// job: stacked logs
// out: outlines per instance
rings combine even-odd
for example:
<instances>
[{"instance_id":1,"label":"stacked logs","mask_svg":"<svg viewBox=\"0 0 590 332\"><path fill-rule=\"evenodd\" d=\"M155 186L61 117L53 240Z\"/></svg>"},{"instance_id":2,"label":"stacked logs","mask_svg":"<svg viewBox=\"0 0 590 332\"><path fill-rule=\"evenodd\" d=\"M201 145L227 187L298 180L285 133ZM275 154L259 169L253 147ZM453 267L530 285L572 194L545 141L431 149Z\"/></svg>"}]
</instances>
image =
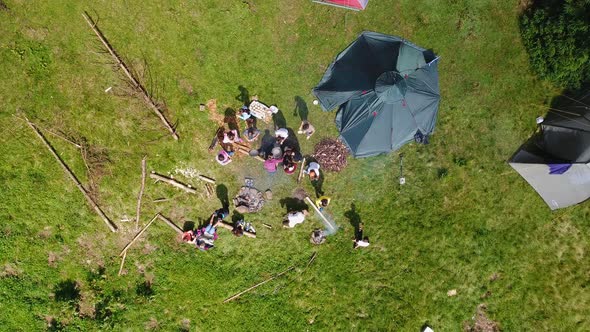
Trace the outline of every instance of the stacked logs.
<instances>
[{"instance_id":1,"label":"stacked logs","mask_svg":"<svg viewBox=\"0 0 590 332\"><path fill-rule=\"evenodd\" d=\"M322 169L330 171L338 172L345 168L347 164L347 156L349 152L347 148L343 143L336 139L330 138L325 138L318 143L315 147L313 156L321 166Z\"/></svg>"}]
</instances>

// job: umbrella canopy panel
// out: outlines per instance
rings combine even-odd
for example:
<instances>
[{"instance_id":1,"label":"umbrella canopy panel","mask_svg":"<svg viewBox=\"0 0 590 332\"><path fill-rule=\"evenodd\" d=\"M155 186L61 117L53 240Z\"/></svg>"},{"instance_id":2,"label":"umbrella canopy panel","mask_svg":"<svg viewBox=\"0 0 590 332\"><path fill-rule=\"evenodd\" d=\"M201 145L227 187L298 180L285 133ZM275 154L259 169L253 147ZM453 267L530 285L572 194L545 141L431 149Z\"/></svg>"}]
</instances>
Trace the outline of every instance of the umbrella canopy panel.
<instances>
[{"instance_id":1,"label":"umbrella canopy panel","mask_svg":"<svg viewBox=\"0 0 590 332\"><path fill-rule=\"evenodd\" d=\"M432 51L425 50L398 37L372 32L363 32L360 36L338 55L328 68L319 84L312 90L324 111L339 108L336 120L343 141L351 150L355 157L365 157L387 152L397 149L412 139L418 130L425 135L431 134L434 129L439 103L438 67L436 57Z\"/></svg>"},{"instance_id":2,"label":"umbrella canopy panel","mask_svg":"<svg viewBox=\"0 0 590 332\"><path fill-rule=\"evenodd\" d=\"M363 10L367 7L368 0L314 0L314 2L346 8L356 10Z\"/></svg>"}]
</instances>

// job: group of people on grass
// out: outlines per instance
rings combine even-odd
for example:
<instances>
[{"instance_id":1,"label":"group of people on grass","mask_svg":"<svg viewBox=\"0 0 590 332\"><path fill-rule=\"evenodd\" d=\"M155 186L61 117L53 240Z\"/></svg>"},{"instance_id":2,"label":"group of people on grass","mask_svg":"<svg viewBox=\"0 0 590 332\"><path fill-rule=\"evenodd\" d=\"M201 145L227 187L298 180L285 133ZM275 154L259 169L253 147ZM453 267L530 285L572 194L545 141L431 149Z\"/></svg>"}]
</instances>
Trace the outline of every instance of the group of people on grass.
<instances>
[{"instance_id":1,"label":"group of people on grass","mask_svg":"<svg viewBox=\"0 0 590 332\"><path fill-rule=\"evenodd\" d=\"M276 173L280 166L286 174L292 174L296 172L299 163L303 158L295 138L289 139L289 129L275 126L274 139L267 139L263 138L259 148L247 151L250 155L262 158L263 162L263 168L270 174ZM239 128L227 129L223 126L218 129L209 147L210 152L219 144L222 149L217 153L216 160L220 165L225 166L231 162L236 150L249 147L244 141L251 143L256 142L260 136L260 130L256 127L257 119L256 114L250 111L248 105L243 105L237 113L237 117L245 122L246 128L240 136ZM219 222L223 222L224 218L229 215L229 210L225 207L214 212L205 226L197 230L193 230L183 233L183 240L193 243L199 248L205 250L213 248L213 242L217 237L216 229ZM327 208L331 201L330 197L323 195L320 182L321 175L319 162L312 161L305 165L300 166L305 168L302 173L308 176L319 197L314 203L320 212ZM299 224L303 223L309 212L304 209L288 212L283 221L283 227L292 228ZM308 139L315 133L315 129L308 120L303 120L297 133L304 135ZM240 236L245 231L252 231L254 227L240 219L234 226L234 235ZM368 237L362 237L362 225L354 236L354 248L369 246ZM271 106L269 110L273 115L278 113L279 109L275 106ZM312 240L314 236L312 232Z\"/></svg>"}]
</instances>

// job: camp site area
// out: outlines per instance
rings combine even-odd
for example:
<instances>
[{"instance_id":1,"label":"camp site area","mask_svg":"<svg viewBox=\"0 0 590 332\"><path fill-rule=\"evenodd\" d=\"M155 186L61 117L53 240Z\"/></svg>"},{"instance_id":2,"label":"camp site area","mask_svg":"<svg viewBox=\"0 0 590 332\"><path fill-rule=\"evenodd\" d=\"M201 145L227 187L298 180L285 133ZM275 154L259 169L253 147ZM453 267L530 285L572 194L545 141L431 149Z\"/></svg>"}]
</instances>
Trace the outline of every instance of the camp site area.
<instances>
[{"instance_id":1,"label":"camp site area","mask_svg":"<svg viewBox=\"0 0 590 332\"><path fill-rule=\"evenodd\" d=\"M582 52L535 42L536 32L527 28L567 6L566 14L590 18L588 5L574 1L245 0L161 1L0 1L0 331L590 331L590 207L589 203L590 91L588 87L588 43ZM580 54L554 76L538 69L545 60L555 69L565 54ZM590 33L587 25L570 23L562 32Z\"/></svg>"}]
</instances>

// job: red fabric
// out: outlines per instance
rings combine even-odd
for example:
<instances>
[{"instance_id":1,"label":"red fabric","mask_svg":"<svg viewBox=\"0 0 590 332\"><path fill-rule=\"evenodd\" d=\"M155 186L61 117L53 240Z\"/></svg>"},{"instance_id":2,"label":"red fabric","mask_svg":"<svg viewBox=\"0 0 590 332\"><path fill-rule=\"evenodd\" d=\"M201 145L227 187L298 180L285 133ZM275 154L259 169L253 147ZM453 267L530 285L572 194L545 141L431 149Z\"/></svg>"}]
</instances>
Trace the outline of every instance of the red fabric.
<instances>
[{"instance_id":1,"label":"red fabric","mask_svg":"<svg viewBox=\"0 0 590 332\"><path fill-rule=\"evenodd\" d=\"M359 9L363 9L363 8L361 4L358 0L325 0L325 2L343 6L353 8Z\"/></svg>"}]
</instances>

